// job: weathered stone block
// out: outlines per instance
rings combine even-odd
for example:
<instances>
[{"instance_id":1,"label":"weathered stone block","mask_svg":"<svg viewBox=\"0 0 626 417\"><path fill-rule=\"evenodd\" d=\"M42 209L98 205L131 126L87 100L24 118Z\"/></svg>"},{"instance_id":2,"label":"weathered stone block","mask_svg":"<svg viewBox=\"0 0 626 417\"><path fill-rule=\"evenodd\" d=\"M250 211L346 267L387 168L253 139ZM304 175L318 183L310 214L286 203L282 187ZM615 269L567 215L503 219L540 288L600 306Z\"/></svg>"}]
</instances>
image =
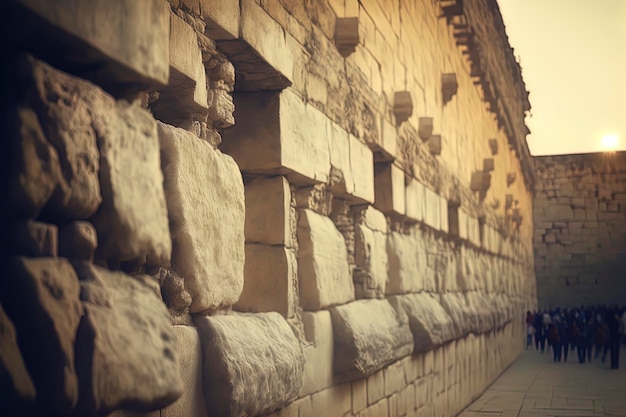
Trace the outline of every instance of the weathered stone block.
<instances>
[{"instance_id":1,"label":"weathered stone block","mask_svg":"<svg viewBox=\"0 0 626 417\"><path fill-rule=\"evenodd\" d=\"M287 318L294 317L297 301L297 295L296 290L298 269L295 251L281 246L271 246L256 244L246 244L245 249L244 284L241 296L234 306L237 310L253 312L266 312L275 311Z\"/></svg>"},{"instance_id":2,"label":"weathered stone block","mask_svg":"<svg viewBox=\"0 0 626 417\"><path fill-rule=\"evenodd\" d=\"M426 293L419 293L391 297L390 302L397 309L404 311L408 318L414 342L414 352L421 352L429 350L436 346L441 345L457 337L456 329L453 321L438 301L432 296Z\"/></svg>"},{"instance_id":3,"label":"weathered stone block","mask_svg":"<svg viewBox=\"0 0 626 417\"><path fill-rule=\"evenodd\" d=\"M85 261L77 261L73 263L81 280L81 298L85 312L81 322L76 341L76 363L81 390L76 413L83 415L97 413L104 415L117 409L145 412L165 407L179 398L183 390L175 341L175 334L170 323L169 312L160 298L158 284L153 278L145 275L129 276L121 272L114 272L93 265Z\"/></svg>"},{"instance_id":4,"label":"weathered stone block","mask_svg":"<svg viewBox=\"0 0 626 417\"><path fill-rule=\"evenodd\" d=\"M290 224L295 221L295 213L291 214L290 207L291 197L289 183L284 177L273 177L271 178L255 178L245 184L245 234L246 242L273 245L284 245L290 247L296 247L295 225Z\"/></svg>"},{"instance_id":5,"label":"weathered stone block","mask_svg":"<svg viewBox=\"0 0 626 417\"><path fill-rule=\"evenodd\" d=\"M300 343L283 317L277 313L261 313L257 314L238 314L208 317L204 316L196 318L202 344L204 393L207 409L216 415L225 416L248 416L264 414L284 406L297 397L301 387L304 364L304 357Z\"/></svg>"},{"instance_id":6,"label":"weathered stone block","mask_svg":"<svg viewBox=\"0 0 626 417\"><path fill-rule=\"evenodd\" d=\"M472 321L475 317L475 313L471 308L463 293L445 293L440 295L440 301L441 305L454 322L456 330L456 334L461 337L467 335L472 329Z\"/></svg>"},{"instance_id":7,"label":"weathered stone block","mask_svg":"<svg viewBox=\"0 0 626 417\"><path fill-rule=\"evenodd\" d=\"M358 17L338 17L335 23L334 42L338 50L343 57L347 57L354 52L360 40L359 35L359 24Z\"/></svg>"},{"instance_id":8,"label":"weathered stone block","mask_svg":"<svg viewBox=\"0 0 626 417\"><path fill-rule=\"evenodd\" d=\"M205 34L210 38L215 40L234 39L238 37L239 31L240 13L239 4L235 2L216 0L200 0L200 6L202 14L206 23Z\"/></svg>"},{"instance_id":9,"label":"weathered stone block","mask_svg":"<svg viewBox=\"0 0 626 417\"><path fill-rule=\"evenodd\" d=\"M172 268L184 278L186 290L192 295L191 313L235 304L243 288L244 253L244 190L241 175L237 166L230 157L214 150L208 143L181 129L159 123L158 128L161 145L162 166L164 177L164 185L173 244L172 257Z\"/></svg>"},{"instance_id":10,"label":"weathered stone block","mask_svg":"<svg viewBox=\"0 0 626 417\"><path fill-rule=\"evenodd\" d=\"M403 312L397 310L386 300L360 300L330 309L332 319L335 344L334 369L335 375L346 378L361 377L369 374L389 363L413 353L413 342L407 319Z\"/></svg>"},{"instance_id":11,"label":"weathered stone block","mask_svg":"<svg viewBox=\"0 0 626 417\"><path fill-rule=\"evenodd\" d=\"M406 186L405 192L406 216L414 220L423 221L425 213L425 187L421 183L416 180L412 179Z\"/></svg>"},{"instance_id":12,"label":"weathered stone block","mask_svg":"<svg viewBox=\"0 0 626 417\"><path fill-rule=\"evenodd\" d=\"M48 201L59 184L64 183L58 154L55 148L47 141L34 111L27 108L20 108L8 112L4 119L5 133L7 138L11 143L11 157L12 165L8 188L9 214L15 218L35 218Z\"/></svg>"},{"instance_id":13,"label":"weathered stone block","mask_svg":"<svg viewBox=\"0 0 626 417\"><path fill-rule=\"evenodd\" d=\"M12 1L14 33L18 42L30 46L36 46L50 62L79 71L83 77L91 80L115 93L145 91L167 83L168 76L169 3L159 0L129 2L118 0L114 2L83 2L79 0L72 0L60 3L31 0ZM65 53L60 55L54 52L60 44L65 46ZM32 25L25 23L33 20L37 22L38 31L31 31Z\"/></svg>"},{"instance_id":14,"label":"weathered stone block","mask_svg":"<svg viewBox=\"0 0 626 417\"><path fill-rule=\"evenodd\" d=\"M387 294L400 294L410 292L414 292L422 290L424 285L420 269L418 264L419 260L418 255L419 250L418 243L413 235L406 235L396 232L390 232L387 236L387 252L389 265L388 274L389 280L386 289Z\"/></svg>"},{"instance_id":15,"label":"weathered stone block","mask_svg":"<svg viewBox=\"0 0 626 417\"><path fill-rule=\"evenodd\" d=\"M23 360L18 346L14 327L0 304L0 389L2 393L2 408L3 412L11 412L17 415L31 415L34 409L35 393L35 388Z\"/></svg>"},{"instance_id":16,"label":"weathered stone block","mask_svg":"<svg viewBox=\"0 0 626 417\"><path fill-rule=\"evenodd\" d=\"M369 206L356 215L355 238L355 254L356 268L353 273L357 298L382 298L386 292L388 263L388 258L386 246L387 238L387 221L384 214Z\"/></svg>"},{"instance_id":17,"label":"weathered stone block","mask_svg":"<svg viewBox=\"0 0 626 417\"><path fill-rule=\"evenodd\" d=\"M179 399L166 408L160 410L159 417L178 417L183 416L204 417L208 416L207 410L204 399L204 394L202 376L202 352L199 334L197 328L193 326L173 326L174 338L173 342L180 367L180 374L183 379L183 389L182 394Z\"/></svg>"},{"instance_id":18,"label":"weathered stone block","mask_svg":"<svg viewBox=\"0 0 626 417\"><path fill-rule=\"evenodd\" d=\"M325 115L313 107L304 103L292 90L284 90L279 93L259 93L240 95L234 95L235 107L235 120L245 121L225 130L220 148L226 153L232 156L243 171L247 173L286 174L291 182L308 183L327 182L331 168L327 130L327 119Z\"/></svg>"},{"instance_id":19,"label":"weathered stone block","mask_svg":"<svg viewBox=\"0 0 626 417\"><path fill-rule=\"evenodd\" d=\"M135 105L120 104L110 108L109 120L102 127L106 134L99 134L97 138L100 154L100 169L99 173L103 202L93 219L99 238L98 255L108 260L119 261L128 261L139 259L140 263L146 262L155 266L166 266L170 264L171 243L166 202L163 187L163 176L160 165L159 139L155 120L147 111Z\"/></svg>"},{"instance_id":20,"label":"weathered stone block","mask_svg":"<svg viewBox=\"0 0 626 417\"><path fill-rule=\"evenodd\" d=\"M29 371L36 389L38 402L49 410L61 413L70 412L74 407L78 398L78 383L74 366L74 344L82 310L79 299L80 286L75 271L66 259L54 258L12 258L10 265L10 279L1 280L0 294L2 305L15 327L21 354Z\"/></svg>"},{"instance_id":21,"label":"weathered stone block","mask_svg":"<svg viewBox=\"0 0 626 417\"><path fill-rule=\"evenodd\" d=\"M329 387L333 385L333 348L334 344L332 323L330 313L326 310L315 312L302 312L302 318L306 340L309 344L305 345L303 349L305 358L305 362L303 376L303 383L298 397L305 396Z\"/></svg>"},{"instance_id":22,"label":"weathered stone block","mask_svg":"<svg viewBox=\"0 0 626 417\"><path fill-rule=\"evenodd\" d=\"M375 188L375 200L374 204L377 209L385 213L394 214L392 213L405 214L406 209L405 202L405 179L404 172L399 168L393 164L389 163L377 163L374 170Z\"/></svg>"},{"instance_id":23,"label":"weathered stone block","mask_svg":"<svg viewBox=\"0 0 626 417\"><path fill-rule=\"evenodd\" d=\"M97 233L94 227L90 222L84 221L75 221L61 227L59 235L59 252L60 256L70 259L78 259L82 260L93 261L94 253L98 245Z\"/></svg>"},{"instance_id":24,"label":"weathered stone block","mask_svg":"<svg viewBox=\"0 0 626 417\"><path fill-rule=\"evenodd\" d=\"M320 215L310 210L299 210L298 239L299 248L297 256L300 286L300 299L302 307L306 310L318 310L353 300L355 296L353 283L348 262L347 251L344 238L329 218Z\"/></svg>"},{"instance_id":25,"label":"weathered stone block","mask_svg":"<svg viewBox=\"0 0 626 417\"><path fill-rule=\"evenodd\" d=\"M12 254L33 257L56 257L58 252L58 229L56 225L33 221L18 221L13 223L10 233L11 245L8 249Z\"/></svg>"}]
</instances>

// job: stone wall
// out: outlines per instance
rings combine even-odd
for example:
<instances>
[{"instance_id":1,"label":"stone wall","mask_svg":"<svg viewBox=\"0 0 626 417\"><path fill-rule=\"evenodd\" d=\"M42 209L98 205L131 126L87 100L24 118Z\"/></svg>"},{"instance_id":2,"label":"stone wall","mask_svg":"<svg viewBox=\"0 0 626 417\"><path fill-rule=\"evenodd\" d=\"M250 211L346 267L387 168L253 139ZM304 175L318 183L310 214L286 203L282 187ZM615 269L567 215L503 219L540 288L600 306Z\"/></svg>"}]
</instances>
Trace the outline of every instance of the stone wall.
<instances>
[{"instance_id":1,"label":"stone wall","mask_svg":"<svg viewBox=\"0 0 626 417\"><path fill-rule=\"evenodd\" d=\"M538 176L535 201L535 255L539 305L543 308L578 306L582 304L617 304L622 305L626 303L626 281L623 274L626 269L626 152L574 155L535 157Z\"/></svg>"},{"instance_id":2,"label":"stone wall","mask_svg":"<svg viewBox=\"0 0 626 417\"><path fill-rule=\"evenodd\" d=\"M478 395L520 353L524 337L523 312L537 307L532 243L534 170L525 139L524 113L529 109L527 95L495 2L375 0L308 1L118 0L106 2L11 0L2 16L2 51L7 63L2 81L2 111L6 140L2 142L4 198L0 215L5 230L3 259L8 272L0 287L0 370L2 415L141 416L453 416Z\"/></svg>"}]
</instances>

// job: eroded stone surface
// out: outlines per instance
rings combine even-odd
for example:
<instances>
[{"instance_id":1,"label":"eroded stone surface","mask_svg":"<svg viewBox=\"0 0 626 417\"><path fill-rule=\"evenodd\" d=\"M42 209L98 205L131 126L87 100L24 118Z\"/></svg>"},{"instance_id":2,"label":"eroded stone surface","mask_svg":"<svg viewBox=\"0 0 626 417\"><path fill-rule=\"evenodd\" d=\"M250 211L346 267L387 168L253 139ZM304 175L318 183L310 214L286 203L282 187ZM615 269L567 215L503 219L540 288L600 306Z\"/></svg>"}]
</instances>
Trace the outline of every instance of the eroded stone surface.
<instances>
[{"instance_id":1,"label":"eroded stone surface","mask_svg":"<svg viewBox=\"0 0 626 417\"><path fill-rule=\"evenodd\" d=\"M79 298L80 287L76 273L67 259L57 258L12 258L10 266L10 278L2 280L0 295L2 304L15 326L19 339L20 350L36 388L38 401L46 409L60 413L70 412L75 406L78 396L78 383L74 366L74 344L82 310Z\"/></svg>"},{"instance_id":2,"label":"eroded stone surface","mask_svg":"<svg viewBox=\"0 0 626 417\"><path fill-rule=\"evenodd\" d=\"M283 245L294 247L295 241L290 224L290 205L291 195L288 181L283 176L268 178L256 178L246 183L245 188L245 236L247 242L256 243L262 243L270 245Z\"/></svg>"},{"instance_id":3,"label":"eroded stone surface","mask_svg":"<svg viewBox=\"0 0 626 417\"><path fill-rule=\"evenodd\" d=\"M436 298L426 293L417 293L404 295L394 296L390 298L390 302L396 309L400 309L404 311L408 317L409 322L415 346L415 352L424 352L456 338L457 336L455 325L453 321L440 304Z\"/></svg>"},{"instance_id":4,"label":"eroded stone surface","mask_svg":"<svg viewBox=\"0 0 626 417\"><path fill-rule=\"evenodd\" d=\"M345 242L343 237L329 218L318 214L308 209L299 210L298 233L298 240L299 248L297 256L300 285L300 297L302 307L306 310L317 310L349 301L354 299L354 287L349 267Z\"/></svg>"},{"instance_id":5,"label":"eroded stone surface","mask_svg":"<svg viewBox=\"0 0 626 417\"><path fill-rule=\"evenodd\" d=\"M238 314L208 317L204 316L196 318L202 344L204 393L207 409L216 415L225 416L253 416L267 413L282 407L296 398L301 387L304 364L304 358L300 343L283 317L277 313L261 313L257 314Z\"/></svg>"},{"instance_id":6,"label":"eroded stone surface","mask_svg":"<svg viewBox=\"0 0 626 417\"><path fill-rule=\"evenodd\" d=\"M17 255L37 257L56 257L58 252L58 230L57 225L34 221L17 221L12 224L12 228L10 232L12 241L9 250L13 254Z\"/></svg>"},{"instance_id":7,"label":"eroded stone surface","mask_svg":"<svg viewBox=\"0 0 626 417\"><path fill-rule=\"evenodd\" d=\"M386 245L387 241L387 221L384 215L369 205L368 207L355 215L355 259L356 267L353 273L356 293L356 298L381 298L385 295L388 278L388 269L389 265Z\"/></svg>"},{"instance_id":8,"label":"eroded stone surface","mask_svg":"<svg viewBox=\"0 0 626 417\"><path fill-rule=\"evenodd\" d=\"M335 375L347 378L362 377L382 367L388 363L411 354L414 346L413 339L406 315L401 311L394 309L387 300L360 300L330 308L335 344L334 367Z\"/></svg>"},{"instance_id":9,"label":"eroded stone surface","mask_svg":"<svg viewBox=\"0 0 626 417\"><path fill-rule=\"evenodd\" d=\"M168 406L181 395L183 388L179 372L175 338L167 309L159 296L158 283L149 276L141 275L132 277L120 272L109 271L84 261L75 261L74 265L81 280L81 298L84 310L76 342L76 363L81 389L76 413L84 415L96 412L103 416L117 409L126 409L134 411L149 411Z\"/></svg>"},{"instance_id":10,"label":"eroded stone surface","mask_svg":"<svg viewBox=\"0 0 626 417\"><path fill-rule=\"evenodd\" d=\"M90 261L93 260L94 253L98 243L97 233L94 227L90 222L84 221L75 221L62 227L59 234L59 252L60 256L72 259L77 259Z\"/></svg>"},{"instance_id":11,"label":"eroded stone surface","mask_svg":"<svg viewBox=\"0 0 626 417\"><path fill-rule=\"evenodd\" d=\"M210 144L181 129L158 123L158 128L161 145L164 185L173 243L172 258L172 269L185 279L185 287L192 297L191 312L197 312L235 304L243 288L244 250L244 189L240 171L232 158L213 149Z\"/></svg>"},{"instance_id":12,"label":"eroded stone surface","mask_svg":"<svg viewBox=\"0 0 626 417\"><path fill-rule=\"evenodd\" d=\"M2 393L2 408L3 412L11 412L17 415L30 415L34 408L35 392L35 388L23 360L17 344L15 329L13 325L0 304L0 389Z\"/></svg>"},{"instance_id":13,"label":"eroded stone surface","mask_svg":"<svg viewBox=\"0 0 626 417\"><path fill-rule=\"evenodd\" d=\"M418 241L413 234L404 234L396 232L390 232L387 236L386 245L389 265L388 274L389 281L386 290L387 294L399 294L418 291L424 289L423 276L421 273L419 264L421 255L418 244Z\"/></svg>"}]
</instances>

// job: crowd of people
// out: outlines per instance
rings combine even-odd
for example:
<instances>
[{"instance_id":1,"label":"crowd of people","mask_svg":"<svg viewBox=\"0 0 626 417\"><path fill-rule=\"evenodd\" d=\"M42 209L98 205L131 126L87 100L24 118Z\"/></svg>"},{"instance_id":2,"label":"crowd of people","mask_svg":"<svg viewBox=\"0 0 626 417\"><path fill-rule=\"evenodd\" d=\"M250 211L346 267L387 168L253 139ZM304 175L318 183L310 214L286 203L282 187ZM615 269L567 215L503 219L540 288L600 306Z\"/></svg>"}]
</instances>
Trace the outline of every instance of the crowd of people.
<instances>
[{"instance_id":1,"label":"crowd of people","mask_svg":"<svg viewBox=\"0 0 626 417\"><path fill-rule=\"evenodd\" d=\"M590 362L599 358L604 364L608 355L610 359L610 369L619 369L619 361L620 343L626 343L626 307L608 306L599 305L595 306L569 309L557 309L532 312L528 311L526 316L527 334L526 349L532 348L533 336L535 349L543 353L547 350L552 350L554 362L567 361L570 352L576 352L577 360L581 363Z\"/></svg>"}]
</instances>

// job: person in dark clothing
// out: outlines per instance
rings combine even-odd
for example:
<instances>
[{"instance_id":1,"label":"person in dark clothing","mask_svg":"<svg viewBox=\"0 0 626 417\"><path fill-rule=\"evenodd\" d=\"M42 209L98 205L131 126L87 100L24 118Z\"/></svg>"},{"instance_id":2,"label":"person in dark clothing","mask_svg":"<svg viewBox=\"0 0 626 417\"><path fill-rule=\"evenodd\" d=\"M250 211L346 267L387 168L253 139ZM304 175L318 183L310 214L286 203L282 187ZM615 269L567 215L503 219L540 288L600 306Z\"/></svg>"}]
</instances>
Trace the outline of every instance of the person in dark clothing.
<instances>
[{"instance_id":1,"label":"person in dark clothing","mask_svg":"<svg viewBox=\"0 0 626 417\"><path fill-rule=\"evenodd\" d=\"M588 329L585 315L581 312L577 322L575 322L578 329L577 348L577 352L579 363L585 363L586 357L586 352L588 340Z\"/></svg>"},{"instance_id":2,"label":"person in dark clothing","mask_svg":"<svg viewBox=\"0 0 626 417\"><path fill-rule=\"evenodd\" d=\"M551 346L553 350L553 356L554 362L560 362L561 358L561 347L559 331L555 324L550 324L548 332L548 341Z\"/></svg>"},{"instance_id":3,"label":"person in dark clothing","mask_svg":"<svg viewBox=\"0 0 626 417\"><path fill-rule=\"evenodd\" d=\"M594 342L594 338L596 326L593 312L589 312L587 315L587 343L586 347L587 357L587 362L591 362L592 358L592 353Z\"/></svg>"},{"instance_id":4,"label":"person in dark clothing","mask_svg":"<svg viewBox=\"0 0 626 417\"><path fill-rule=\"evenodd\" d=\"M611 309L612 315L609 322L609 334L610 356L610 365L611 369L619 369L619 364L620 342L621 337L620 330L621 319L618 313L617 309Z\"/></svg>"},{"instance_id":5,"label":"person in dark clothing","mask_svg":"<svg viewBox=\"0 0 626 417\"><path fill-rule=\"evenodd\" d=\"M546 336L543 330L543 326L542 321L543 320L541 312L537 312L534 317L534 321L533 326L534 324L535 340L535 347L538 351L541 347L541 353L544 353L545 347L545 338Z\"/></svg>"}]
</instances>

